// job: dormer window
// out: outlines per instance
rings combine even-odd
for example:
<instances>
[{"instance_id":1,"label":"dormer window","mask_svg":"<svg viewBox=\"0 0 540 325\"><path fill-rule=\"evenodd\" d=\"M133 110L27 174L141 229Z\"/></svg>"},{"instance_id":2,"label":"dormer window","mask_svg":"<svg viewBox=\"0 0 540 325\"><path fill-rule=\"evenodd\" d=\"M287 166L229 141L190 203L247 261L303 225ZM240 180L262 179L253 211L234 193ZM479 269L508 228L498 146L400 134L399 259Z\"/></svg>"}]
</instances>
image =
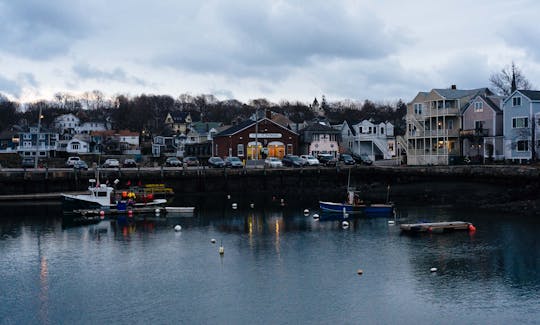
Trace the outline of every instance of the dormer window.
<instances>
[{"instance_id":1,"label":"dormer window","mask_svg":"<svg viewBox=\"0 0 540 325\"><path fill-rule=\"evenodd\" d=\"M512 106L521 106L521 97L517 96L519 97L513 97L512 100Z\"/></svg>"}]
</instances>

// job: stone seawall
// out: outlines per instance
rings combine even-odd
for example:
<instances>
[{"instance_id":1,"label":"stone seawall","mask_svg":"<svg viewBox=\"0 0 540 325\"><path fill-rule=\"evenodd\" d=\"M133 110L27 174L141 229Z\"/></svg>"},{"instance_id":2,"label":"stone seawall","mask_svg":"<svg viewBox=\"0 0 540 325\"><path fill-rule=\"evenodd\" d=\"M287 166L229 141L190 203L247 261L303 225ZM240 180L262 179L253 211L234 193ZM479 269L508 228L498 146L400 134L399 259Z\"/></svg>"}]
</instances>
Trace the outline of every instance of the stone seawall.
<instances>
[{"instance_id":1,"label":"stone seawall","mask_svg":"<svg viewBox=\"0 0 540 325\"><path fill-rule=\"evenodd\" d=\"M365 199L376 201L385 200L389 194L392 201L401 204L448 204L464 206L487 207L525 206L529 210L535 209L540 187L540 169L532 166L459 166L393 167L357 166L350 170L350 185L360 191ZM172 187L177 195L192 193L217 192L265 192L281 195L302 195L320 198L340 200L343 196L349 180L349 168L332 168L276 169L251 168L234 170L228 169L148 169L100 170L100 182L119 180L122 187L129 182L133 184L165 183L168 187ZM42 169L38 171L18 171L4 170L0 171L0 195L76 191L85 190L88 185L88 180L95 177L94 171L56 171Z\"/></svg>"}]
</instances>

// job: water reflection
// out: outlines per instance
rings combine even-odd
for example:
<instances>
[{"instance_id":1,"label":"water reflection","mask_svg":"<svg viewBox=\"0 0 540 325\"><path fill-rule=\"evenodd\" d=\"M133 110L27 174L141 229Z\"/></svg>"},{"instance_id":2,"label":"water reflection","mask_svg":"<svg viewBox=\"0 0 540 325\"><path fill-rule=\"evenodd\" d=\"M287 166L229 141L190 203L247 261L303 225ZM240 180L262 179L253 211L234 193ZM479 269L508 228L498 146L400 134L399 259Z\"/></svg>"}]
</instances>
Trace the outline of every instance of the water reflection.
<instances>
[{"instance_id":1,"label":"water reflection","mask_svg":"<svg viewBox=\"0 0 540 325\"><path fill-rule=\"evenodd\" d=\"M439 208L401 208L395 225L388 224L389 218L348 217L350 228L342 229L343 216L324 215L312 205L290 203L284 207L257 203L251 208L247 197L243 205L239 199L239 209L232 209L229 200L210 202L205 200L193 217L173 217L146 215L105 220L93 225L62 228L60 215L49 212L31 217L24 214L1 219L0 227L0 284L7 297L3 310L18 310L6 323L33 323L38 316L40 323L76 323L76 315L87 314L91 323L108 323L118 319L114 311L108 311L107 306L118 305L114 310L130 310L133 305L142 306L152 298L155 302L143 310L149 315L138 320L145 323L166 323L165 314L170 313L175 320L188 316L191 323L208 323L224 317L222 322L237 323L257 322L249 315L258 314L260 323L301 322L297 319L275 319L276 311L292 306L303 315L315 314L313 300L325 302L319 308L320 322L351 322L363 318L368 323L391 323L403 316L415 323L442 314L448 322L519 322L538 315L540 284L540 249L537 237L540 229L537 220ZM477 233L461 232L415 236L400 235L399 224L418 220L434 221L461 220L473 222L477 227ZM245 313L235 313L228 301L254 307ZM89 307L76 300L81 296L94 303ZM222 257L216 252L222 241L226 252ZM182 225L182 233L174 233L173 226ZM366 271L360 278L355 272L359 267ZM69 301L72 315L62 307ZM17 288L34 286L24 293ZM304 208L310 208L311 215L303 215ZM313 213L320 213L321 219L313 219ZM210 238L217 238L217 244L210 243ZM23 315L22 310L27 310L31 317ZM429 272L432 267L439 269L436 273ZM460 310L460 316L450 310ZM524 309L534 310L526 315Z\"/></svg>"}]
</instances>

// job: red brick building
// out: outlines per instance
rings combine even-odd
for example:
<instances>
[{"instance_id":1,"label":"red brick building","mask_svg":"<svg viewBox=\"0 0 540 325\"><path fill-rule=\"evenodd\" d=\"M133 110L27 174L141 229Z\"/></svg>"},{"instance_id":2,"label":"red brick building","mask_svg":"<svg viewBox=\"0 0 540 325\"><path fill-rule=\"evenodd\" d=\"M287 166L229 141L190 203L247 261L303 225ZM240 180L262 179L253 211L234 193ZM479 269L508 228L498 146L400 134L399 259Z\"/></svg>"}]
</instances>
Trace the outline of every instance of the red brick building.
<instances>
[{"instance_id":1,"label":"red brick building","mask_svg":"<svg viewBox=\"0 0 540 325\"><path fill-rule=\"evenodd\" d=\"M241 159L262 159L266 157L276 157L281 158L286 154L298 154L299 150L298 144L299 136L296 132L278 124L267 118L263 118L257 121L248 120L223 131L216 135L213 140L213 154L220 157L233 156L237 156Z\"/></svg>"}]
</instances>

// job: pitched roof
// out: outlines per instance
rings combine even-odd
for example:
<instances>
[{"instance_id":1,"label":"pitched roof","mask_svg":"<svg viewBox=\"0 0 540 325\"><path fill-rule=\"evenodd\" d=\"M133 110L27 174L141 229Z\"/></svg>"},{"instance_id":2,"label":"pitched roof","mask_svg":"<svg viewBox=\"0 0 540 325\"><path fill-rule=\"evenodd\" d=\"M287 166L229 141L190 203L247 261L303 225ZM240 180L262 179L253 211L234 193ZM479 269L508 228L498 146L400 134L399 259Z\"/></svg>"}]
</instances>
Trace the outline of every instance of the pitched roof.
<instances>
[{"instance_id":1,"label":"pitched roof","mask_svg":"<svg viewBox=\"0 0 540 325\"><path fill-rule=\"evenodd\" d=\"M299 131L306 132L304 131L316 132L335 133L340 133L340 131L335 129L330 126L316 122L310 124L301 130Z\"/></svg>"},{"instance_id":2,"label":"pitched roof","mask_svg":"<svg viewBox=\"0 0 540 325\"><path fill-rule=\"evenodd\" d=\"M480 88L476 89L467 90L461 89L434 89L432 90L438 93L438 94L446 99L459 99L464 97L473 96L477 94L491 94L491 90L490 92L488 88Z\"/></svg>"},{"instance_id":3,"label":"pitched roof","mask_svg":"<svg viewBox=\"0 0 540 325\"><path fill-rule=\"evenodd\" d=\"M519 92L523 94L525 96L532 100L540 100L540 91L528 90L519 90Z\"/></svg>"},{"instance_id":4,"label":"pitched roof","mask_svg":"<svg viewBox=\"0 0 540 325\"><path fill-rule=\"evenodd\" d=\"M256 121L249 119L238 124L226 129L215 135L215 137L232 135L257 123ZM297 135L297 133L273 121L272 120L265 117L257 121L260 123L264 120L265 120L278 126L283 129L293 133Z\"/></svg>"},{"instance_id":5,"label":"pitched roof","mask_svg":"<svg viewBox=\"0 0 540 325\"><path fill-rule=\"evenodd\" d=\"M176 123L184 123L186 122L186 118L190 115L189 112L181 111L172 111L168 114L170 114L175 124Z\"/></svg>"}]
</instances>

